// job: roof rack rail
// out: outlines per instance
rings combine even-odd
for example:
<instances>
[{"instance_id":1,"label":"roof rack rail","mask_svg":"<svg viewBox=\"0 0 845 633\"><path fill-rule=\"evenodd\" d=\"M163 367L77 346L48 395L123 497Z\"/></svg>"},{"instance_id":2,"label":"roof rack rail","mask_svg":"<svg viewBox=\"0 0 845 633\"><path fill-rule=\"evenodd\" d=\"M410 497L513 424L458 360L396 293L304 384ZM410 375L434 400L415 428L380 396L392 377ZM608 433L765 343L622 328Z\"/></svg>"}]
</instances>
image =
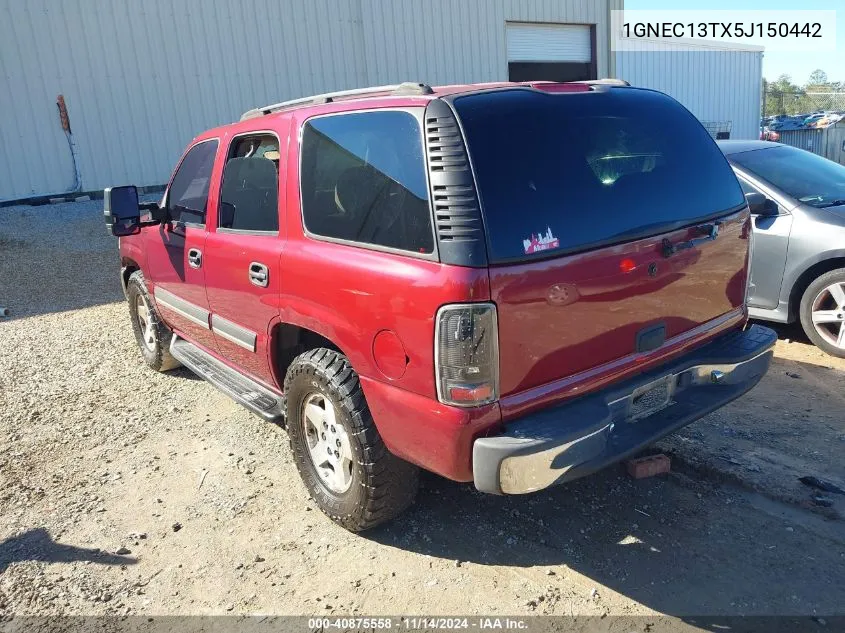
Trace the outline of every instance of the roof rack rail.
<instances>
[{"instance_id":1,"label":"roof rack rail","mask_svg":"<svg viewBox=\"0 0 845 633\"><path fill-rule=\"evenodd\" d=\"M338 98L357 97L381 93L388 93L392 95L398 95L433 94L433 89L428 84L411 82L402 82L404 83L331 92L290 100L252 109L244 113L241 117L241 121L266 115L303 105L329 103Z\"/></svg>"},{"instance_id":2,"label":"roof rack rail","mask_svg":"<svg viewBox=\"0 0 845 633\"><path fill-rule=\"evenodd\" d=\"M622 86L631 87L630 83L622 79L614 78L600 78L602 79L590 80L583 80L571 82L572 83L583 84L591 86Z\"/></svg>"}]
</instances>

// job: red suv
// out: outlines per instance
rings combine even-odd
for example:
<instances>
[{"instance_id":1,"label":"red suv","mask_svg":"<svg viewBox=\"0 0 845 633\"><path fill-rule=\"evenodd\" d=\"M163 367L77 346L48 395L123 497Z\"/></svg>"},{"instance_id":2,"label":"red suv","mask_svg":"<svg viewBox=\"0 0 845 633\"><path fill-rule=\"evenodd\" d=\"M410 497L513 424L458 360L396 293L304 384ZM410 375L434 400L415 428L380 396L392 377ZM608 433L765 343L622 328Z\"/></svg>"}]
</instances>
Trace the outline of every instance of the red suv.
<instances>
[{"instance_id":1,"label":"red suv","mask_svg":"<svg viewBox=\"0 0 845 633\"><path fill-rule=\"evenodd\" d=\"M259 415L286 424L294 459L309 491L325 513L348 530L362 530L394 517L414 500L420 467L497 495L526 493L580 477L622 459L747 392L768 369L776 336L767 328L746 325L750 228L748 205L728 163L703 127L686 109L664 94L607 80L597 82L462 85L439 87L405 84L317 96L248 111L240 121L202 133L187 147L159 204L139 204L134 186L105 190L105 220L119 240L123 279L137 342L148 365L159 372L183 364Z\"/></svg>"}]
</instances>

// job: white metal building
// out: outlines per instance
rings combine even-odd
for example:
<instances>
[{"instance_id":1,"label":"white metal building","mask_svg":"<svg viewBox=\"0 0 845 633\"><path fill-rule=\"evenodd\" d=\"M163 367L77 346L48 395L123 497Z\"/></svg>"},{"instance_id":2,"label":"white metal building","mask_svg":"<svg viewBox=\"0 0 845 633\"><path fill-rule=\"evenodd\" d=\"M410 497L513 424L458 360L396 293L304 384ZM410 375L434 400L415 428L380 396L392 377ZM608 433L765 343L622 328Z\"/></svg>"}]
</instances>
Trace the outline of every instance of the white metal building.
<instances>
[{"instance_id":1,"label":"white metal building","mask_svg":"<svg viewBox=\"0 0 845 633\"><path fill-rule=\"evenodd\" d=\"M623 8L621 0L271 0L0 0L0 201L99 189L116 184L157 185L165 182L183 147L199 131L235 120L251 107L306 95L348 88L412 81L437 84L534 79L567 80L619 76L636 84L667 90L704 120L733 121L733 138L754 136L759 114L760 52L737 71L738 55L711 50L694 63L685 53L611 53L609 41L610 10ZM61 128L56 96L64 95L71 134Z\"/></svg>"},{"instance_id":2,"label":"white metal building","mask_svg":"<svg viewBox=\"0 0 845 633\"><path fill-rule=\"evenodd\" d=\"M685 105L713 133L729 133L732 139L755 139L759 137L760 129L762 89L762 61L763 51L762 47L733 45L730 49L717 42L673 42L673 50L669 50L661 41L641 40L629 44L630 50L615 52L617 75L635 85L650 88L667 93Z\"/></svg>"}]
</instances>

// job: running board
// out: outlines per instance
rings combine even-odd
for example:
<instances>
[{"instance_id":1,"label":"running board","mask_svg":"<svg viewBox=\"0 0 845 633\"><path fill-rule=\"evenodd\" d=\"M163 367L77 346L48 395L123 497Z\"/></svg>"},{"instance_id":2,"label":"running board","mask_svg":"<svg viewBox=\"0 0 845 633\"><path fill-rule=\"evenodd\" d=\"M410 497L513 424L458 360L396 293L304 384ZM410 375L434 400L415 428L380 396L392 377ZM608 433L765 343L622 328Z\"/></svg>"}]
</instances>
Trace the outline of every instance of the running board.
<instances>
[{"instance_id":1,"label":"running board","mask_svg":"<svg viewBox=\"0 0 845 633\"><path fill-rule=\"evenodd\" d=\"M266 420L277 423L283 422L285 405L283 397L233 369L198 347L174 334L170 347L171 355L189 369L210 383L237 402Z\"/></svg>"}]
</instances>

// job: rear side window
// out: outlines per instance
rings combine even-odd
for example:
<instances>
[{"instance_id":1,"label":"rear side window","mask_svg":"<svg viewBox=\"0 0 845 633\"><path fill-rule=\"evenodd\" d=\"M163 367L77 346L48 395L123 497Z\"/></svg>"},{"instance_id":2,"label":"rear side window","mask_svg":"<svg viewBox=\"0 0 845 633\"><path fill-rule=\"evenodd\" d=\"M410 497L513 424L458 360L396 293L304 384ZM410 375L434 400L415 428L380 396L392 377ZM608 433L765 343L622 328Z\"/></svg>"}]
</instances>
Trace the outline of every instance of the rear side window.
<instances>
[{"instance_id":1,"label":"rear side window","mask_svg":"<svg viewBox=\"0 0 845 633\"><path fill-rule=\"evenodd\" d=\"M278 201L278 181L279 143L275 136L266 134L237 137L232 143L224 170L219 203L218 222L220 228L244 231L277 232L279 224Z\"/></svg>"},{"instance_id":2,"label":"rear side window","mask_svg":"<svg viewBox=\"0 0 845 633\"><path fill-rule=\"evenodd\" d=\"M179 166L170 186L167 203L168 211L171 221L204 225L211 173L218 145L217 139L199 143L190 149Z\"/></svg>"},{"instance_id":3,"label":"rear side window","mask_svg":"<svg viewBox=\"0 0 845 633\"><path fill-rule=\"evenodd\" d=\"M754 175L764 180L803 203L819 208L842 205L845 200L845 166L832 161L811 152L792 147L775 145L768 148L731 154L730 159Z\"/></svg>"},{"instance_id":4,"label":"rear side window","mask_svg":"<svg viewBox=\"0 0 845 633\"><path fill-rule=\"evenodd\" d=\"M327 116L311 119L304 126L302 137L302 168L301 183L303 219L306 228L312 235L424 254L433 253L433 239L420 127L417 119L410 113L398 111L377 111Z\"/></svg>"},{"instance_id":5,"label":"rear side window","mask_svg":"<svg viewBox=\"0 0 845 633\"><path fill-rule=\"evenodd\" d=\"M703 126L679 104L661 93L627 88L553 95L528 89L463 96L454 101L463 127L482 202L491 260L500 262L586 249L657 234L720 215L744 204L743 194L726 160Z\"/></svg>"}]
</instances>

